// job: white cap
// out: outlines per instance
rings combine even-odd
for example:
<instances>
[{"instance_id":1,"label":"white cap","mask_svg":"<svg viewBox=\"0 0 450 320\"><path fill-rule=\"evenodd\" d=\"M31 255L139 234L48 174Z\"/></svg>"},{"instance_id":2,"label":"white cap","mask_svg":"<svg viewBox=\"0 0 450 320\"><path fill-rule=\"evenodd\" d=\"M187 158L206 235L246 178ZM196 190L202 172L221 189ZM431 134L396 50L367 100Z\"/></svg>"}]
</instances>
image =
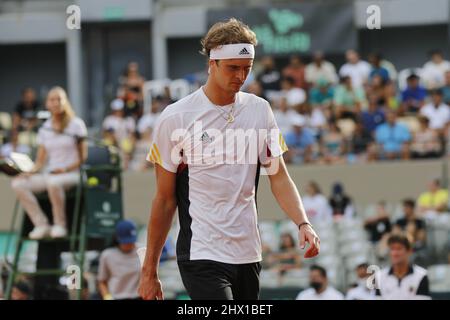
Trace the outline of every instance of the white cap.
<instances>
[{"instance_id":1,"label":"white cap","mask_svg":"<svg viewBox=\"0 0 450 320\"><path fill-rule=\"evenodd\" d=\"M112 110L116 111L123 110L124 106L124 101L121 99L115 99L111 102L110 106Z\"/></svg>"}]
</instances>

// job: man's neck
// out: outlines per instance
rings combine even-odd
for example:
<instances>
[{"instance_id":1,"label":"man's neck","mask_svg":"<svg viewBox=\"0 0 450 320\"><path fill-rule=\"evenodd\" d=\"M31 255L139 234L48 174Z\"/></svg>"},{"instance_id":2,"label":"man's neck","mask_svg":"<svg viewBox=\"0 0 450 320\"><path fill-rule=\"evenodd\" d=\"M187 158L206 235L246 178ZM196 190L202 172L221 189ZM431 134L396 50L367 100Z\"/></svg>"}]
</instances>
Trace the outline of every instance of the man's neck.
<instances>
[{"instance_id":1,"label":"man's neck","mask_svg":"<svg viewBox=\"0 0 450 320\"><path fill-rule=\"evenodd\" d=\"M404 277L408 272L409 268L409 263L407 262L403 262L403 263L393 266L393 272L396 277L400 279Z\"/></svg>"},{"instance_id":2,"label":"man's neck","mask_svg":"<svg viewBox=\"0 0 450 320\"><path fill-rule=\"evenodd\" d=\"M219 106L223 106L231 104L235 101L235 94L230 92L226 92L214 83L208 79L207 83L203 86L203 90L205 94L212 103Z\"/></svg>"}]
</instances>

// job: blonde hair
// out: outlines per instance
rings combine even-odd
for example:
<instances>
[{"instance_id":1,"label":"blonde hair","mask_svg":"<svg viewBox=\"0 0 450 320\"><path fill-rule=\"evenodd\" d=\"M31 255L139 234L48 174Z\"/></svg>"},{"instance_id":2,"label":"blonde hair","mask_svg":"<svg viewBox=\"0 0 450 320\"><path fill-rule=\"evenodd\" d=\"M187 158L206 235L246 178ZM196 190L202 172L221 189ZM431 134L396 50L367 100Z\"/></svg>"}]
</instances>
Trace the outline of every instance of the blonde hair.
<instances>
[{"instance_id":1,"label":"blonde hair","mask_svg":"<svg viewBox=\"0 0 450 320\"><path fill-rule=\"evenodd\" d=\"M211 49L213 49L221 45L229 44L244 43L248 43L257 46L257 41L256 34L245 24L241 21L231 17L228 21L215 23L209 30L205 36L201 41L202 49L201 53L207 57L209 57Z\"/></svg>"},{"instance_id":2,"label":"blonde hair","mask_svg":"<svg viewBox=\"0 0 450 320\"><path fill-rule=\"evenodd\" d=\"M53 93L55 93L59 96L60 100L60 103L63 109L62 113L63 113L60 129L62 133L66 128L70 122L75 116L75 113L69 100L66 91L61 87L57 86L52 88L51 88L47 96L48 96Z\"/></svg>"}]
</instances>

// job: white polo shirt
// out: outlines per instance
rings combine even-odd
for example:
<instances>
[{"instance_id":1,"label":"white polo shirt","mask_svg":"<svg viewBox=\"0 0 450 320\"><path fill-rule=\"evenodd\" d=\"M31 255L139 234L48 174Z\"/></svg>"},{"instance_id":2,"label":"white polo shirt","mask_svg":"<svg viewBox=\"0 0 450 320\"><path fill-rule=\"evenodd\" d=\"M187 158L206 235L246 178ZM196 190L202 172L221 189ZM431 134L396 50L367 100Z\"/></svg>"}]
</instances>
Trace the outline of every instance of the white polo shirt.
<instances>
[{"instance_id":1,"label":"white polo shirt","mask_svg":"<svg viewBox=\"0 0 450 320\"><path fill-rule=\"evenodd\" d=\"M380 298L384 300L418 300L431 299L429 295L429 287L427 273L425 269L416 265L411 265L406 275L401 280L394 275L392 268L386 268L382 270L379 275L379 288L377 291L377 295L382 297Z\"/></svg>"},{"instance_id":2,"label":"white polo shirt","mask_svg":"<svg viewBox=\"0 0 450 320\"><path fill-rule=\"evenodd\" d=\"M235 120L229 124L226 119L233 106L214 106L201 88L190 95L167 107L161 114L155 126L152 145L147 159L171 172L177 173L177 184L176 189L180 228L177 244L177 259L180 261L204 259L233 264L243 264L261 261L261 242L257 224L256 191L259 177L260 163L267 163L271 157L279 157L287 148L276 124L272 111L268 102L254 95L241 92L237 94L233 112ZM248 133L248 139L241 143L229 138L235 130Z\"/></svg>"},{"instance_id":3,"label":"white polo shirt","mask_svg":"<svg viewBox=\"0 0 450 320\"><path fill-rule=\"evenodd\" d=\"M46 170L50 171L67 168L75 163L79 160L79 156L77 146L77 138L85 138L87 135L87 129L82 119L75 117L70 121L62 134L57 132L52 129L51 119L47 120L38 131L37 140L37 144L43 146L47 153L47 165Z\"/></svg>"}]
</instances>

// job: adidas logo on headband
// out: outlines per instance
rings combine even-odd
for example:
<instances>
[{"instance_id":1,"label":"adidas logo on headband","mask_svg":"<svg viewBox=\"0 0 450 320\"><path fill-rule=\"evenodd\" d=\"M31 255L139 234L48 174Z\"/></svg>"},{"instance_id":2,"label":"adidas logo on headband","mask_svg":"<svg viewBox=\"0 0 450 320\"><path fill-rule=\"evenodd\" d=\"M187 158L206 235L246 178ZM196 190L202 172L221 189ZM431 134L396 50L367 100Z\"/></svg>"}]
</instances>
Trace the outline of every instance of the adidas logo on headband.
<instances>
[{"instance_id":1,"label":"adidas logo on headband","mask_svg":"<svg viewBox=\"0 0 450 320\"><path fill-rule=\"evenodd\" d=\"M239 55L249 55L250 54L245 47L239 52Z\"/></svg>"},{"instance_id":2,"label":"adidas logo on headband","mask_svg":"<svg viewBox=\"0 0 450 320\"><path fill-rule=\"evenodd\" d=\"M215 48L210 50L210 60L235 59L253 59L255 54L254 45L247 43L239 43L235 44L229 44L221 45Z\"/></svg>"}]
</instances>

